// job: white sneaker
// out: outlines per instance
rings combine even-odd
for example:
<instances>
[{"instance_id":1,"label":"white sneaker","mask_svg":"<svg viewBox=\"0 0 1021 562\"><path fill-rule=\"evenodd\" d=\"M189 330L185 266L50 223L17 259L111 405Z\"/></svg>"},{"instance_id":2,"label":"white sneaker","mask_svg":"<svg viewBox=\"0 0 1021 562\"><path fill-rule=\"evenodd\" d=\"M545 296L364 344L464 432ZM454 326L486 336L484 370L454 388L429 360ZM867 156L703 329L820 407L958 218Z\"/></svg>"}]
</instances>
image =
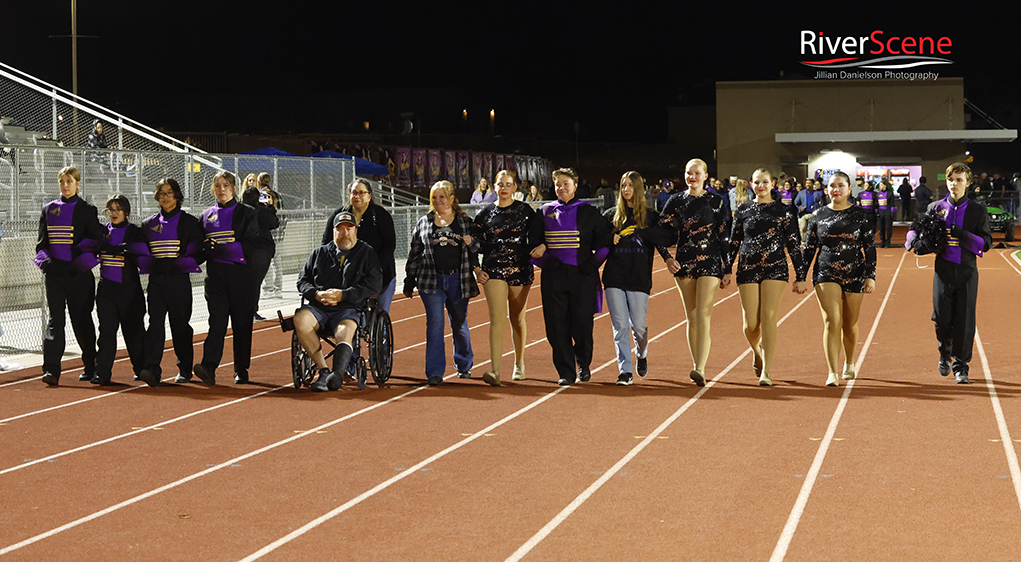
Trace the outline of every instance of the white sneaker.
<instances>
[{"instance_id":1,"label":"white sneaker","mask_svg":"<svg viewBox=\"0 0 1021 562\"><path fill-rule=\"evenodd\" d=\"M13 362L7 362L0 358L0 371L14 371L19 370L25 368L25 365L19 363Z\"/></svg>"},{"instance_id":2,"label":"white sneaker","mask_svg":"<svg viewBox=\"0 0 1021 562\"><path fill-rule=\"evenodd\" d=\"M516 365L512 376L512 380L517 381L522 381L526 379L525 371L523 367L517 367Z\"/></svg>"}]
</instances>

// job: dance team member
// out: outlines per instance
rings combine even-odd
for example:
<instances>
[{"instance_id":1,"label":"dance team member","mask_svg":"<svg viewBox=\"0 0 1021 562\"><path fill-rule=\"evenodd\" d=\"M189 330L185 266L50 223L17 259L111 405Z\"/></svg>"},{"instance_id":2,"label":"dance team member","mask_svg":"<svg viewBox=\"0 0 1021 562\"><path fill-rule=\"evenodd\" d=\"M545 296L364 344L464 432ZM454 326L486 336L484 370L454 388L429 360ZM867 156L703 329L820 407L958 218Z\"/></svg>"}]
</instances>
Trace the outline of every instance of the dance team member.
<instances>
[{"instance_id":1,"label":"dance team member","mask_svg":"<svg viewBox=\"0 0 1021 562\"><path fill-rule=\"evenodd\" d=\"M248 369L250 365L255 296L258 285L253 283L254 271L248 264L256 250L259 238L258 212L254 208L238 202L236 181L233 173L222 171L215 175L210 191L218 203L202 212L201 221L204 237L203 247L208 261L204 292L209 314L208 320L209 328L204 344L202 361L194 366L194 372L205 385L215 385L215 371L221 361L229 317L233 333L234 384L249 383Z\"/></svg>"},{"instance_id":2,"label":"dance team member","mask_svg":"<svg viewBox=\"0 0 1021 562\"><path fill-rule=\"evenodd\" d=\"M110 218L99 254L101 278L97 289L96 306L99 322L99 335L95 374L90 383L105 386L111 384L112 370L117 348L117 331L120 327L135 376L139 378L145 366L145 297L142 290L137 263L138 255L148 255L148 247L141 229L127 220L131 210L130 201L123 195L116 195L107 201L105 211ZM159 386L159 378L153 377L145 382L151 386Z\"/></svg>"},{"instance_id":3,"label":"dance team member","mask_svg":"<svg viewBox=\"0 0 1021 562\"><path fill-rule=\"evenodd\" d=\"M711 345L710 326L714 301L718 290L729 285L732 277L728 243L726 209L722 198L704 188L708 167L702 159L692 159L686 164L685 179L688 189L677 193L671 197L660 216L660 227L653 243L664 246L676 245L676 257L667 261L668 269L673 274L688 320L686 328L687 341L693 364L689 377L699 387L706 385L704 371Z\"/></svg>"},{"instance_id":4,"label":"dance team member","mask_svg":"<svg viewBox=\"0 0 1021 562\"><path fill-rule=\"evenodd\" d=\"M95 374L96 356L96 330L91 316L95 300L95 278L91 270L99 263L95 254L105 231L98 220L97 208L79 197L81 174L75 167L65 167L58 172L57 177L61 196L43 206L39 223L38 238L34 263L44 272L44 283L49 317L43 337L43 383L57 387L61 373L61 361L65 348L65 309L70 317L72 327L82 353L84 371L79 377L79 381L90 381Z\"/></svg>"},{"instance_id":5,"label":"dance team member","mask_svg":"<svg viewBox=\"0 0 1021 562\"><path fill-rule=\"evenodd\" d=\"M665 260L671 257L665 247L654 247L652 243L638 234L639 230L658 224L659 214L646 205L644 181L639 172L627 171L622 177L615 207L608 209L603 215L612 225L612 248L606 260L602 275L605 296L611 321L619 374L616 385L632 385L635 371L642 378L648 374L647 358L649 342L646 317L652 282L652 272L655 249ZM635 349L636 365L632 363L632 335Z\"/></svg>"},{"instance_id":6,"label":"dance team member","mask_svg":"<svg viewBox=\"0 0 1021 562\"><path fill-rule=\"evenodd\" d=\"M396 267L394 255L396 247L396 238L394 222L390 213L383 207L373 202L372 186L365 179L356 179L349 186L350 204L336 209L328 220L322 244L328 244L333 238L333 222L338 213L346 210L354 216L358 232L358 240L365 242L371 246L375 252L382 270L383 287L378 300L379 304L385 311L389 312L395 292L396 284Z\"/></svg>"},{"instance_id":7,"label":"dance team member","mask_svg":"<svg viewBox=\"0 0 1021 562\"><path fill-rule=\"evenodd\" d=\"M466 315L469 299L480 294L473 272L479 244L470 234L472 226L471 220L461 211L455 195L453 186L449 181L443 180L434 184L430 192L430 212L418 219L411 241L403 293L410 299L417 285L425 307L427 326L425 368L428 384L433 386L442 384L446 365L444 340L443 311L447 311L453 335L454 361L460 379L470 378L474 359Z\"/></svg>"},{"instance_id":8,"label":"dance team member","mask_svg":"<svg viewBox=\"0 0 1021 562\"><path fill-rule=\"evenodd\" d=\"M773 199L771 193L771 173L761 167L752 174L752 183L755 199L742 204L735 213L731 243L731 255L737 255L737 283L742 305L744 334L753 351L753 371L761 386L771 386L771 367L777 339L777 320L779 303L789 278L787 258L784 253L785 246L796 274L793 292L800 294L807 292L806 279L807 269L802 259L799 231L787 204Z\"/></svg>"},{"instance_id":9,"label":"dance team member","mask_svg":"<svg viewBox=\"0 0 1021 562\"><path fill-rule=\"evenodd\" d=\"M808 234L803 253L804 267L808 267L815 260L813 280L824 323L823 345L829 371L826 386L838 386L840 377L839 356L842 342L845 358L843 377L847 381L855 378L854 355L859 332L858 322L863 293L872 293L875 288L876 256L874 241L875 214L867 208L852 205L849 200L851 190L849 176L839 170L830 176L828 191L830 203L814 212L808 223Z\"/></svg>"},{"instance_id":10,"label":"dance team member","mask_svg":"<svg viewBox=\"0 0 1021 562\"><path fill-rule=\"evenodd\" d=\"M560 168L551 173L558 199L544 205L533 220L542 227L543 242L532 251L533 262L544 270L541 289L545 327L560 385L570 385L578 381L587 382L591 375L590 367L593 349L593 316L601 304L598 268L609 253L608 247L612 242L610 226L595 207L577 197L578 175L572 168Z\"/></svg>"},{"instance_id":11,"label":"dance team member","mask_svg":"<svg viewBox=\"0 0 1021 562\"><path fill-rule=\"evenodd\" d=\"M139 256L139 272L149 275L147 301L149 324L146 331L145 356L146 367L138 377L148 383L160 380L162 369L160 365L165 341L165 322L168 314L178 371L174 382L179 384L191 381L194 352L192 342L193 330L190 324L193 298L189 273L201 273L199 265L206 260L202 248L203 232L197 218L181 210L183 194L177 181L171 178L165 178L157 182L154 197L162 210L142 221L141 227L148 245L148 255Z\"/></svg>"},{"instance_id":12,"label":"dance team member","mask_svg":"<svg viewBox=\"0 0 1021 562\"><path fill-rule=\"evenodd\" d=\"M381 286L381 269L372 247L357 237L356 218L348 211L341 211L335 215L334 239L314 250L308 259L297 281L297 289L307 302L294 315L295 332L301 345L313 360L318 369L317 379L309 387L315 392L339 390L343 381L343 374L334 372L326 365L318 332L333 334L337 343L335 362L338 366L347 365L353 353L352 342L360 315L369 297L379 293Z\"/></svg>"},{"instance_id":13,"label":"dance team member","mask_svg":"<svg viewBox=\"0 0 1021 562\"><path fill-rule=\"evenodd\" d=\"M976 260L991 248L991 232L985 207L967 196L967 188L973 178L971 168L963 163L953 163L946 170L946 182L949 193L944 199L931 203L927 211L945 221L949 239L947 249L936 257L933 284L933 315L939 355L938 372L946 377L953 370L957 384L969 384L969 363L972 357L975 328L975 314L979 279ZM915 249L916 231L908 232L906 248Z\"/></svg>"},{"instance_id":14,"label":"dance team member","mask_svg":"<svg viewBox=\"0 0 1021 562\"><path fill-rule=\"evenodd\" d=\"M534 219L535 212L531 206L514 198L520 185L515 171L501 170L495 178L497 201L482 208L475 218L472 232L480 247L481 265L474 268L475 278L483 285L490 318L490 352L492 369L483 374L483 380L493 386L501 386L500 374L504 343L504 332L509 312L514 352L513 381L525 380L524 351L526 340L525 312L529 291L534 278L533 267L530 261L530 252L543 235L535 230L538 226Z\"/></svg>"}]
</instances>

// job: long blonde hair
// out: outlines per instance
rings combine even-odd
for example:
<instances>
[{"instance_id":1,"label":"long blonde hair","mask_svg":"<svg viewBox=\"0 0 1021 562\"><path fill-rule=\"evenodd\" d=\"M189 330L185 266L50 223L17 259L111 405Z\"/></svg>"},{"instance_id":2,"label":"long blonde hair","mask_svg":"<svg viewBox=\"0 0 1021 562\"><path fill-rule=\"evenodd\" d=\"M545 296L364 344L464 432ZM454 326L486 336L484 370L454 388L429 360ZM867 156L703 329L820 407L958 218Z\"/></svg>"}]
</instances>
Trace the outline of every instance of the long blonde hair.
<instances>
[{"instance_id":1,"label":"long blonde hair","mask_svg":"<svg viewBox=\"0 0 1021 562\"><path fill-rule=\"evenodd\" d=\"M739 205L743 203L748 201L749 197L749 190L748 186L750 185L748 181L740 177L736 182L736 204Z\"/></svg>"},{"instance_id":2,"label":"long blonde hair","mask_svg":"<svg viewBox=\"0 0 1021 562\"><path fill-rule=\"evenodd\" d=\"M621 187L625 179L631 179L633 196L632 194L633 215L635 222L637 228L647 228L647 215L646 210L644 181L641 175L635 171L628 171L623 174L621 180ZM627 220L627 203L622 194L622 188L618 193L616 209L613 220L614 229L620 231Z\"/></svg>"}]
</instances>

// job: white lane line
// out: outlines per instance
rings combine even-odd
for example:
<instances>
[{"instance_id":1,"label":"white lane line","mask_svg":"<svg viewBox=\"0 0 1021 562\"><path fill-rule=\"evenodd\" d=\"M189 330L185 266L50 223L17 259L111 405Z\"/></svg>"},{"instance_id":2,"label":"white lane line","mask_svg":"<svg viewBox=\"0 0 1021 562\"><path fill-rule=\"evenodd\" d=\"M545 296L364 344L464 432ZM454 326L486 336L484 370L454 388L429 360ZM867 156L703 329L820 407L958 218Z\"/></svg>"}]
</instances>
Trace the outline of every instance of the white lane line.
<instances>
[{"instance_id":1,"label":"white lane line","mask_svg":"<svg viewBox=\"0 0 1021 562\"><path fill-rule=\"evenodd\" d=\"M626 455L618 461L541 529L505 560L509 562L515 562L520 560L530 552L614 476L682 415L719 380L745 359L751 351L750 347L718 374L646 437ZM778 326L786 320L814 295L808 294L779 321ZM650 342L684 324L684 322L652 338Z\"/></svg>"},{"instance_id":2,"label":"white lane line","mask_svg":"<svg viewBox=\"0 0 1021 562\"><path fill-rule=\"evenodd\" d=\"M571 386L561 387L519 411L481 430L436 454L367 491L342 505L310 522L248 556L243 558L241 562L249 562L260 558L312 530L333 518L341 514L383 490L416 472L420 469L450 453L462 447L498 427L510 421ZM654 337L650 341L657 339L686 324L686 319ZM616 364L616 357L593 370L593 374L611 365ZM738 294L737 291L715 302L714 307ZM671 288L652 295L656 296L676 290ZM604 312L600 318L609 314Z\"/></svg>"},{"instance_id":3,"label":"white lane line","mask_svg":"<svg viewBox=\"0 0 1021 562\"><path fill-rule=\"evenodd\" d=\"M36 377L0 384L0 388L24 383L32 381L41 381L42 375ZM275 329L279 329L279 326L272 326L274 327L261 328L257 330L253 330L253 334ZM118 363L130 360L130 356L126 356L114 361L114 363ZM193 342L193 348L203 344L205 340L201 341ZM165 347L163 351L165 353L172 350L172 346L170 347ZM233 338L233 332L229 335L225 336L225 340ZM29 367L25 369L33 369L33 367ZM67 369L76 371L78 369ZM169 342L169 339L165 344Z\"/></svg>"},{"instance_id":4,"label":"white lane line","mask_svg":"<svg viewBox=\"0 0 1021 562\"><path fill-rule=\"evenodd\" d=\"M1021 271L1012 262L1011 264L1011 259L1021 265L1021 258L1019 258L1017 250L1004 250L999 253L1009 266L1013 269L1021 276Z\"/></svg>"},{"instance_id":5,"label":"white lane line","mask_svg":"<svg viewBox=\"0 0 1021 562\"><path fill-rule=\"evenodd\" d=\"M994 383L989 364L981 339L976 327L975 341L982 365L993 409L1010 472L1015 494L1021 508L1021 468L1016 450L1011 437Z\"/></svg>"},{"instance_id":6,"label":"white lane line","mask_svg":"<svg viewBox=\"0 0 1021 562\"><path fill-rule=\"evenodd\" d=\"M7 547L0 549L0 556L50 537L151 497L241 461L292 442L301 438L396 401L411 394L425 390L429 386L421 386L402 394L304 432L209 468L200 472L139 495L94 513ZM561 387L539 401L544 401L568 387ZM525 345L528 347L546 341L546 337ZM651 296L656 296L673 291L668 289ZM445 380L457 376L455 372L447 376ZM279 350L264 355L290 350L289 346L286 350ZM488 360L477 365L482 366L492 361ZM717 303L724 301L735 295L730 295ZM604 313L597 318L605 317L609 313ZM505 357L514 351L504 353Z\"/></svg>"},{"instance_id":7,"label":"white lane line","mask_svg":"<svg viewBox=\"0 0 1021 562\"><path fill-rule=\"evenodd\" d=\"M797 499L770 559L771 562L779 562L784 559L804 511L828 450L848 401L856 380L850 380L847 384L813 461L798 495ZM862 365L870 347L906 257L910 252L904 252L896 269L875 319L855 365L855 372L859 373Z\"/></svg>"},{"instance_id":8,"label":"white lane line","mask_svg":"<svg viewBox=\"0 0 1021 562\"><path fill-rule=\"evenodd\" d=\"M117 395L126 392L149 388L148 385L142 384L143 385L134 386L123 389L94 396L84 399L65 403L43 409L22 414L4 419L0 419L0 423L4 423L28 417L35 415L85 403ZM252 357L251 360L262 358L285 351L289 351L290 347L273 351L267 353ZM221 367L227 367L233 365L233 361L221 365ZM163 381L172 381L176 376L163 379Z\"/></svg>"}]
</instances>

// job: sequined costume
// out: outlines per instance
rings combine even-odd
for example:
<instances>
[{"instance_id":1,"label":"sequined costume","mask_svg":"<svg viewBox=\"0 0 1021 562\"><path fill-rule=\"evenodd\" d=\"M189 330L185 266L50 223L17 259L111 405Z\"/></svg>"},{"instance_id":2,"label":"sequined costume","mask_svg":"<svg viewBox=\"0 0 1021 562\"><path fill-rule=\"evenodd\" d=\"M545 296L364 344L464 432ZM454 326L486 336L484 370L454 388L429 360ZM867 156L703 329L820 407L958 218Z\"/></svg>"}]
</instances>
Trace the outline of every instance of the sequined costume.
<instances>
[{"instance_id":1,"label":"sequined costume","mask_svg":"<svg viewBox=\"0 0 1021 562\"><path fill-rule=\"evenodd\" d=\"M721 278L732 267L728 250L726 211L723 198L711 192L705 192L699 196L691 196L686 190L676 194L668 201L660 217L660 226L671 231L670 242L662 245L668 246L676 242L676 259L680 265L680 269L674 277L696 278L706 276ZM655 244L660 244L661 240L656 240Z\"/></svg>"},{"instance_id":2,"label":"sequined costume","mask_svg":"<svg viewBox=\"0 0 1021 562\"><path fill-rule=\"evenodd\" d=\"M788 206L778 201L763 203L749 201L739 206L734 218L730 256L738 256L737 284L760 283L764 280L789 281L787 258L784 253L785 245L794 267L797 281L804 281L808 270L803 261L800 248L801 244L800 234L796 223L793 219Z\"/></svg>"},{"instance_id":3,"label":"sequined costume","mask_svg":"<svg viewBox=\"0 0 1021 562\"><path fill-rule=\"evenodd\" d=\"M853 206L838 212L827 206L814 211L808 223L806 242L802 257L805 267L811 264L818 250L818 255L813 272L813 284L829 282L838 283L845 292L863 293L865 279L875 279L876 265L876 255L874 242L875 216L871 210Z\"/></svg>"},{"instance_id":4,"label":"sequined costume","mask_svg":"<svg viewBox=\"0 0 1021 562\"><path fill-rule=\"evenodd\" d=\"M491 278L504 281L511 286L532 285L534 276L529 254L538 237L529 230L534 228L533 219L535 212L530 205L519 201L514 201L504 208L492 203L481 210L475 218L471 234L480 241L481 267Z\"/></svg>"}]
</instances>

